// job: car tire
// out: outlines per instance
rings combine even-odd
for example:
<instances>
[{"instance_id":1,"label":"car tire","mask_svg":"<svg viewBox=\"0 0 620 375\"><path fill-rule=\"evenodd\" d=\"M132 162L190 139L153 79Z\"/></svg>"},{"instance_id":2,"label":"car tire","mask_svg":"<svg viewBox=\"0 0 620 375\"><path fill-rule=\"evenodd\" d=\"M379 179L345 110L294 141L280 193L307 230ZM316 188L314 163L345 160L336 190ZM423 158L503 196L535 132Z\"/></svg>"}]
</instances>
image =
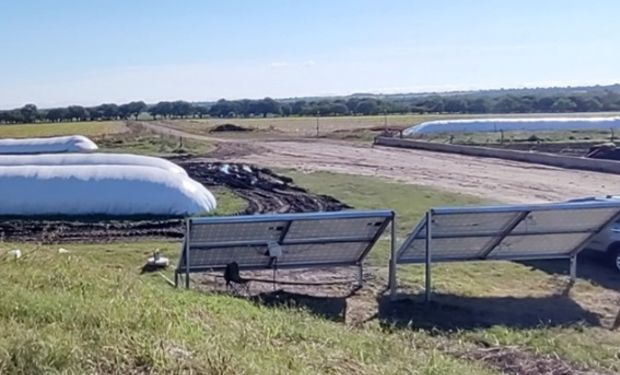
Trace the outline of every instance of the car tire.
<instances>
[{"instance_id":1,"label":"car tire","mask_svg":"<svg viewBox=\"0 0 620 375\"><path fill-rule=\"evenodd\" d=\"M616 271L620 273L620 247L617 246L612 249L611 250L609 254L609 263L613 268Z\"/></svg>"}]
</instances>

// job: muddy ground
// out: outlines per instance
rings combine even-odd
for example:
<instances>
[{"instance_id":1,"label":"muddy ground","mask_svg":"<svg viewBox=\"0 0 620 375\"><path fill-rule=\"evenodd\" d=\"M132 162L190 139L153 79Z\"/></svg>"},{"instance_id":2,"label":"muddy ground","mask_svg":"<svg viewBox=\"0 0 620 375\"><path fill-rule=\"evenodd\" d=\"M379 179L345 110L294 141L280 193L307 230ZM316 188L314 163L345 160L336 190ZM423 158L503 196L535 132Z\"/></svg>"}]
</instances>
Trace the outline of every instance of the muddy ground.
<instances>
[{"instance_id":1,"label":"muddy ground","mask_svg":"<svg viewBox=\"0 0 620 375\"><path fill-rule=\"evenodd\" d=\"M334 211L349 207L332 197L313 194L295 185L291 179L277 174L268 169L255 167L247 164L224 163L210 163L189 158L174 160L186 169L191 177L208 187L215 186L225 186L248 202L247 207L237 214ZM121 219L115 218L85 218L30 220L6 218L0 221L0 240L4 241L53 243L64 242L103 242L165 238L174 239L183 237L183 221L176 218Z\"/></svg>"}]
</instances>

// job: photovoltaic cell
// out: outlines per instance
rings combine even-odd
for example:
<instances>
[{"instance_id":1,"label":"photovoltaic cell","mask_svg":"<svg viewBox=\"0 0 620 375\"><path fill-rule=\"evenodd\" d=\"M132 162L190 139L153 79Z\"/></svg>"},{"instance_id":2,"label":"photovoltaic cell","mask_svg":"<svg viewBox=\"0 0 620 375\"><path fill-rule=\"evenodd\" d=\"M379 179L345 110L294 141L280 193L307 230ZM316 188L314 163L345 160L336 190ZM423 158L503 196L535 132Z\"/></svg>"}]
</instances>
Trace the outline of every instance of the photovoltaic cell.
<instances>
[{"instance_id":1,"label":"photovoltaic cell","mask_svg":"<svg viewBox=\"0 0 620 375\"><path fill-rule=\"evenodd\" d=\"M224 269L231 262L236 262L240 269L256 269L274 267L302 267L359 264L394 217L392 211L343 211L339 212L302 214L260 215L246 216L199 218L190 220L189 243L189 272ZM178 264L177 272L187 272L187 266L184 248L181 254ZM277 247L278 256L274 260L270 251Z\"/></svg>"},{"instance_id":2,"label":"photovoltaic cell","mask_svg":"<svg viewBox=\"0 0 620 375\"><path fill-rule=\"evenodd\" d=\"M584 246L586 241L620 215L620 201L614 199L583 202L522 206L440 208L431 210L431 261L494 259L532 259L570 257ZM426 261L426 223L424 218L402 245L397 254L397 261L401 263L413 263Z\"/></svg>"}]
</instances>

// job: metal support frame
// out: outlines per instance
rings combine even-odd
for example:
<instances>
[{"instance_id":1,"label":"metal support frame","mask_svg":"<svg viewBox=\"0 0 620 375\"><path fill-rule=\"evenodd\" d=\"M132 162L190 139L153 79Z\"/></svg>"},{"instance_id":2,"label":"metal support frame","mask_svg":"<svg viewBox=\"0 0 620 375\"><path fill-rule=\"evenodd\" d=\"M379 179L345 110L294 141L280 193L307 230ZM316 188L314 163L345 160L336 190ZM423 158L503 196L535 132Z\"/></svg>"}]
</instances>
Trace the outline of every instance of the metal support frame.
<instances>
[{"instance_id":1,"label":"metal support frame","mask_svg":"<svg viewBox=\"0 0 620 375\"><path fill-rule=\"evenodd\" d=\"M531 212L529 211L523 211L515 217L515 219L502 231L500 235L495 238L483 252L480 257L482 260L486 259L489 255L506 237L509 234L521 223L524 221Z\"/></svg>"},{"instance_id":2,"label":"metal support frame","mask_svg":"<svg viewBox=\"0 0 620 375\"><path fill-rule=\"evenodd\" d=\"M570 259L570 279L571 283L574 283L576 279L577 269L577 255L572 255Z\"/></svg>"},{"instance_id":3,"label":"metal support frame","mask_svg":"<svg viewBox=\"0 0 620 375\"><path fill-rule=\"evenodd\" d=\"M362 263L359 263L358 266L358 270L356 279L357 283L357 288L359 288L363 287L364 268Z\"/></svg>"},{"instance_id":4,"label":"metal support frame","mask_svg":"<svg viewBox=\"0 0 620 375\"><path fill-rule=\"evenodd\" d=\"M185 253L185 285L186 289L189 289L190 285L190 242L191 240L190 235L190 231L191 219L187 218L189 219L186 219L186 232L185 247L184 251Z\"/></svg>"},{"instance_id":5,"label":"metal support frame","mask_svg":"<svg viewBox=\"0 0 620 375\"><path fill-rule=\"evenodd\" d=\"M394 300L396 296L397 288L397 272L396 235L396 220L395 215L393 215L391 225L391 232L390 253L389 276L390 300Z\"/></svg>"},{"instance_id":6,"label":"metal support frame","mask_svg":"<svg viewBox=\"0 0 620 375\"><path fill-rule=\"evenodd\" d=\"M430 303L432 294L431 285L432 279L431 281L432 251L432 210L426 211L426 238L425 249L426 253L425 260L425 302Z\"/></svg>"},{"instance_id":7,"label":"metal support frame","mask_svg":"<svg viewBox=\"0 0 620 375\"><path fill-rule=\"evenodd\" d=\"M363 260L368 253L372 249L394 217L394 211L379 210L375 211L354 211L284 214L241 216L198 218L186 218L185 241L181 248L179 266L175 271L175 285L183 282L182 278L185 277L185 288L190 289L190 273L212 271L216 269L223 269L223 266L197 266L191 264L191 252L195 250L208 250L212 248L224 248L236 246L259 246L266 247L269 255L271 255L271 244L263 240L212 242L206 241L192 242L191 237L192 226L198 226L204 224L218 224L286 222L282 229L276 246L301 245L314 245L346 243L363 243L368 244L359 255L358 259L354 261L328 262L322 263L313 262L285 264L277 264L278 256L272 257L269 267L273 268L275 278L276 268L293 268L338 266L338 267L355 265L359 267L357 278L359 285L363 286ZM357 219L360 218L382 220L381 225L376 227L376 232L371 238L355 236L345 237L302 238L300 239L286 240L289 230L294 222L311 221L320 221L326 219ZM243 269L265 269L264 265L251 265ZM393 253L397 252L393 242Z\"/></svg>"}]
</instances>

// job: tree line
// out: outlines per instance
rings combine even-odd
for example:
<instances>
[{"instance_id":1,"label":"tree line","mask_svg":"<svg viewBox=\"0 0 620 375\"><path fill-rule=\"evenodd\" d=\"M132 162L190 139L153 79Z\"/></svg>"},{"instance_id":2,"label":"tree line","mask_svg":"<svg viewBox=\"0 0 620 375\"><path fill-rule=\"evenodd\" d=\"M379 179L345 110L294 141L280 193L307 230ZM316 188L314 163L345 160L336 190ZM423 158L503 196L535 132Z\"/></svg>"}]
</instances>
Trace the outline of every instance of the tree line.
<instances>
[{"instance_id":1,"label":"tree line","mask_svg":"<svg viewBox=\"0 0 620 375\"><path fill-rule=\"evenodd\" d=\"M282 116L327 116L426 113L472 114L513 113L558 113L620 111L620 92L612 90L598 90L574 94L538 95L531 93L521 95L511 94L500 94L491 96L477 93L450 95L432 95L356 96L341 98L286 100L276 100L269 98L254 100L231 100L221 99L213 103L192 103L184 101L163 101L149 106L142 101L136 101L124 104L102 104L94 107L72 106L47 109L39 109L32 103L17 109L0 111L0 124L48 122L119 120L136 119L141 115L147 115L154 119L215 117L220 118Z\"/></svg>"}]
</instances>

